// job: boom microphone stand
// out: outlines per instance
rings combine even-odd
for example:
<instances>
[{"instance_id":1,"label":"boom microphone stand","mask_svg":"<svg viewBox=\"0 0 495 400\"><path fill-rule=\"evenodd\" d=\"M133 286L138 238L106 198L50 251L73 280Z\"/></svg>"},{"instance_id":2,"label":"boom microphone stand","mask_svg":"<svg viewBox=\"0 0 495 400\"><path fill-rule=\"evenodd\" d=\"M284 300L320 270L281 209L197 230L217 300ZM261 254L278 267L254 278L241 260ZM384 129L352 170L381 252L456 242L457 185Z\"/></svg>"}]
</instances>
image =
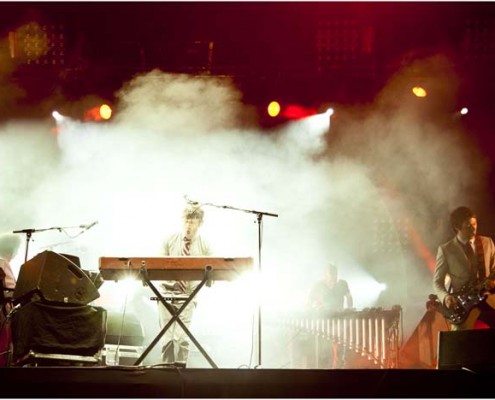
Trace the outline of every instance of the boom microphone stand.
<instances>
[{"instance_id":1,"label":"boom microphone stand","mask_svg":"<svg viewBox=\"0 0 495 400\"><path fill-rule=\"evenodd\" d=\"M27 262L28 258L29 244L33 233L46 231L53 230L57 230L61 232L66 229L79 228L84 229L81 233L89 229L98 223L98 220L90 224L74 226L62 227L55 227L39 229L35 229L31 228L13 231L14 234L22 233L26 233L25 261L23 262Z\"/></svg>"},{"instance_id":2,"label":"boom microphone stand","mask_svg":"<svg viewBox=\"0 0 495 400\"><path fill-rule=\"evenodd\" d=\"M271 213L253 210L243 209L230 206L226 205L218 205L210 203L201 203L194 201L190 200L187 196L184 196L186 202L192 205L203 205L210 206L218 208L234 210L254 214L257 216L258 234L258 271L261 278L262 267L261 258L261 246L262 242L261 235L261 229L262 219L264 215L274 217L278 217L278 214ZM258 299L258 366L261 366L262 358L262 342L261 338L262 330L261 303L262 300Z\"/></svg>"}]
</instances>

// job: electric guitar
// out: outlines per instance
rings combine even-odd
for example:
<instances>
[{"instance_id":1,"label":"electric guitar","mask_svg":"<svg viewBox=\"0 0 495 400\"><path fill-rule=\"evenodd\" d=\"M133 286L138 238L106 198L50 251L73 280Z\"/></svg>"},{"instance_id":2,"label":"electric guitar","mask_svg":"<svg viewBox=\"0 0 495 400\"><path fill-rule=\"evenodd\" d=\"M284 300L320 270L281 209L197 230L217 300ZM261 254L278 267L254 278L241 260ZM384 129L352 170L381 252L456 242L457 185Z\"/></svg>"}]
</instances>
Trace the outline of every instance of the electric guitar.
<instances>
[{"instance_id":1,"label":"electric guitar","mask_svg":"<svg viewBox=\"0 0 495 400\"><path fill-rule=\"evenodd\" d=\"M487 282L493 280L495 277L495 270L486 279L475 285L469 284L465 285L457 292L452 294L457 300L457 304L455 308L451 310L443 306L439 310L447 320L449 322L455 325L458 325L464 322L467 318L471 310L484 300L489 293L493 293L495 289L489 290L486 287Z\"/></svg>"}]
</instances>

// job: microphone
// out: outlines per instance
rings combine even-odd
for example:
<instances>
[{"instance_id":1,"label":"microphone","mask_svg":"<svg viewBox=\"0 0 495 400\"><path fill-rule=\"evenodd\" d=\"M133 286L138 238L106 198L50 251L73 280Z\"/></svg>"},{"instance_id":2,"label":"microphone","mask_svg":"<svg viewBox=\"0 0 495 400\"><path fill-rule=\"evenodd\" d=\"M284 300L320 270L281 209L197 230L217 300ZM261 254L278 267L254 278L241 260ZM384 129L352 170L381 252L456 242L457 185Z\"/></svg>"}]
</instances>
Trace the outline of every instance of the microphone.
<instances>
[{"instance_id":1,"label":"microphone","mask_svg":"<svg viewBox=\"0 0 495 400\"><path fill-rule=\"evenodd\" d=\"M86 225L80 225L79 227L84 229L87 230L88 230L97 224L98 224L98 221L95 221L91 223Z\"/></svg>"},{"instance_id":2,"label":"microphone","mask_svg":"<svg viewBox=\"0 0 495 400\"><path fill-rule=\"evenodd\" d=\"M187 195L184 195L184 198L188 204L196 206L199 205L199 202L193 201L189 199Z\"/></svg>"}]
</instances>

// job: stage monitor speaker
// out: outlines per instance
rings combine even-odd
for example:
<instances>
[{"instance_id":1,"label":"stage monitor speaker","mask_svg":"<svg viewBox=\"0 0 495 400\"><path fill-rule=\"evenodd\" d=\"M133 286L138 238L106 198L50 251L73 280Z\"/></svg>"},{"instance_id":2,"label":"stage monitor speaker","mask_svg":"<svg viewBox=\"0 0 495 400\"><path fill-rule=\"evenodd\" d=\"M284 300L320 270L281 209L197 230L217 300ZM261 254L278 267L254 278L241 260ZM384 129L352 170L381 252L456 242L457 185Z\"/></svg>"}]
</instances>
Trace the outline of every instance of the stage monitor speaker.
<instances>
[{"instance_id":1,"label":"stage monitor speaker","mask_svg":"<svg viewBox=\"0 0 495 400\"><path fill-rule=\"evenodd\" d=\"M74 256L60 254L47 250L37 255L25 263L21 266L14 293L14 304L21 304L34 300L37 296L42 300L53 303L60 303L72 305L85 305L99 297L99 293L95 285L87 275L83 272L79 266L79 259Z\"/></svg>"},{"instance_id":2,"label":"stage monitor speaker","mask_svg":"<svg viewBox=\"0 0 495 400\"><path fill-rule=\"evenodd\" d=\"M464 368L476 370L481 368L484 369L495 369L495 329L480 329L476 330L446 331L439 332L438 349L438 369L460 369Z\"/></svg>"},{"instance_id":3,"label":"stage monitor speaker","mask_svg":"<svg viewBox=\"0 0 495 400\"><path fill-rule=\"evenodd\" d=\"M58 306L41 302L33 302L20 307L12 318L13 357L15 365L31 352L56 355L93 356L103 349L105 339L107 311L101 307L85 305L71 306L66 305Z\"/></svg>"}]
</instances>

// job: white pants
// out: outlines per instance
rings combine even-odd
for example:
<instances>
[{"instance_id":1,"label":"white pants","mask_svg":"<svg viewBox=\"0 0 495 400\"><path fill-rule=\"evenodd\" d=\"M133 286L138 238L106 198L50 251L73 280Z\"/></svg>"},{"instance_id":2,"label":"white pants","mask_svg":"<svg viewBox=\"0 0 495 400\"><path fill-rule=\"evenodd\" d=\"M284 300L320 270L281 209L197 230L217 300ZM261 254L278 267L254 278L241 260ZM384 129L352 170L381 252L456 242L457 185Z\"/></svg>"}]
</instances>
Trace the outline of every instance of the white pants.
<instances>
[{"instance_id":1,"label":"white pants","mask_svg":"<svg viewBox=\"0 0 495 400\"><path fill-rule=\"evenodd\" d=\"M189 337L178 323L174 322L167 330L162 337L162 341L163 345L162 350L162 361L168 363L180 362L181 363L186 363L187 361L189 350ZM178 317L188 329L190 329L193 313L196 306L195 302L191 301L188 306L184 309ZM172 315L165 307L162 303L159 303L159 320L161 329L172 319ZM185 303L182 301L173 304L169 303L176 311Z\"/></svg>"}]
</instances>

